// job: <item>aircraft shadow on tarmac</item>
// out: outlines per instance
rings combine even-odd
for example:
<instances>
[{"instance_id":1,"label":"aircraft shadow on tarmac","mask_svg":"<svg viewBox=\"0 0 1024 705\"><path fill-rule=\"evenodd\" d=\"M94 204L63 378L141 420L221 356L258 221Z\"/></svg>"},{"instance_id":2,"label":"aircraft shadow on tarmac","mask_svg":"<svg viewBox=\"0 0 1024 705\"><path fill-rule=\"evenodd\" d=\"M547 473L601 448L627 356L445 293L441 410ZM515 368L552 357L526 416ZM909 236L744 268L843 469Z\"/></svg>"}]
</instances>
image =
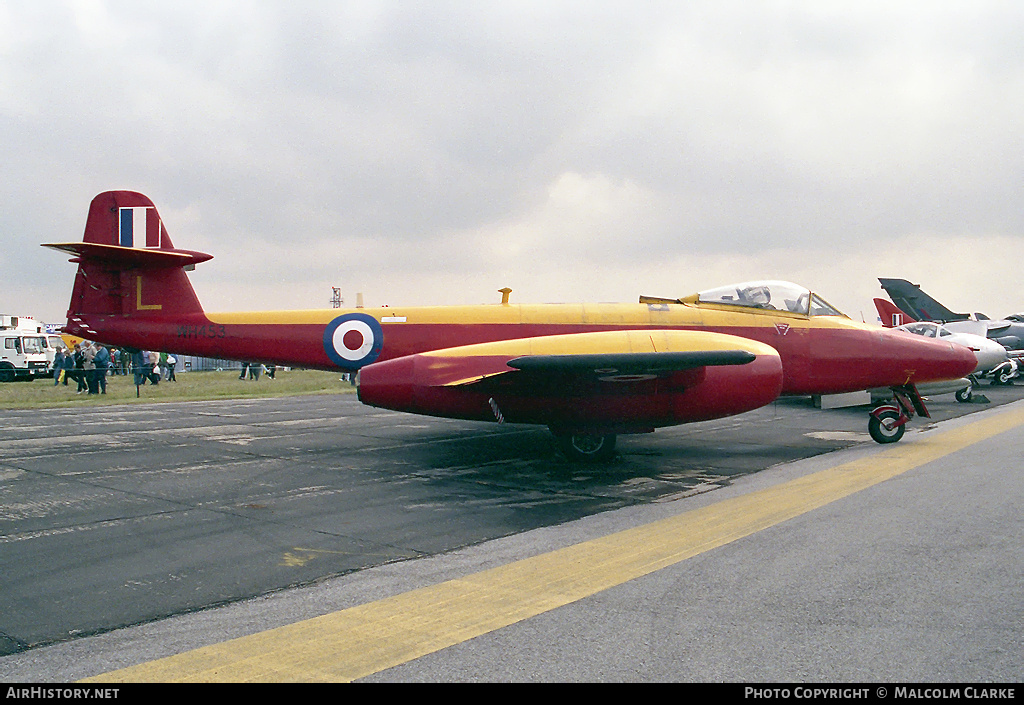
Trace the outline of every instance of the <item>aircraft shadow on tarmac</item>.
<instances>
[{"instance_id":1,"label":"aircraft shadow on tarmac","mask_svg":"<svg viewBox=\"0 0 1024 705\"><path fill-rule=\"evenodd\" d=\"M428 431L407 437L402 447L405 469L436 489L439 497L462 491L467 486L487 487L511 501L510 493L585 493L616 498L623 503L661 501L728 485L734 478L779 464L869 442L865 420L868 407L862 406L821 411L807 398L790 398L737 417L659 430L655 433L621 437L615 457L607 463L585 464L567 462L546 430L540 427L475 425L467 422L460 433L442 437ZM933 423L1018 399L1021 388L1008 387L992 388L979 389L991 398L991 403L960 404L947 394L928 401Z\"/></svg>"},{"instance_id":2,"label":"aircraft shadow on tarmac","mask_svg":"<svg viewBox=\"0 0 1024 705\"><path fill-rule=\"evenodd\" d=\"M805 436L800 429L807 414L821 414L805 403L798 403L790 408L761 410L725 420L663 430L656 433L621 437L615 458L605 463L583 464L566 461L548 432L540 427L470 425L444 438L427 429L406 435L402 446L388 451L402 456L397 472L412 474L435 490L439 498L456 496L470 487L489 489L505 502L518 494L552 493L560 495L583 493L617 499L621 504L656 501L709 490L729 483L733 478L785 462L834 450L869 440L866 433L836 433L834 437ZM840 412L829 417L830 424L846 425L851 414ZM863 422L863 410L851 415Z\"/></svg>"}]
</instances>

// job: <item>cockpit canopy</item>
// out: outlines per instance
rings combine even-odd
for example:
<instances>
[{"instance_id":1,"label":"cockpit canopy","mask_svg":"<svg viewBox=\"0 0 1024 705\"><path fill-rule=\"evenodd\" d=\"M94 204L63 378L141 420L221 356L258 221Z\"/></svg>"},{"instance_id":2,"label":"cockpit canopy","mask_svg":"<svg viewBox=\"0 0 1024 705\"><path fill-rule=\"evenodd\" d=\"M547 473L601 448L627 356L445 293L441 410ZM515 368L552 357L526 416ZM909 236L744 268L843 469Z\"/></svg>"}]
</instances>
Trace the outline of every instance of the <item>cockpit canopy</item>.
<instances>
[{"instance_id":1,"label":"cockpit canopy","mask_svg":"<svg viewBox=\"0 0 1024 705\"><path fill-rule=\"evenodd\" d=\"M900 326L898 328L919 335L931 338L952 336L952 334L949 330L942 326L933 322L916 322Z\"/></svg>"},{"instance_id":2,"label":"cockpit canopy","mask_svg":"<svg viewBox=\"0 0 1024 705\"><path fill-rule=\"evenodd\" d=\"M756 281L719 287L697 293L697 302L781 311L810 316L846 316L844 314L804 287L789 282L779 281Z\"/></svg>"}]
</instances>

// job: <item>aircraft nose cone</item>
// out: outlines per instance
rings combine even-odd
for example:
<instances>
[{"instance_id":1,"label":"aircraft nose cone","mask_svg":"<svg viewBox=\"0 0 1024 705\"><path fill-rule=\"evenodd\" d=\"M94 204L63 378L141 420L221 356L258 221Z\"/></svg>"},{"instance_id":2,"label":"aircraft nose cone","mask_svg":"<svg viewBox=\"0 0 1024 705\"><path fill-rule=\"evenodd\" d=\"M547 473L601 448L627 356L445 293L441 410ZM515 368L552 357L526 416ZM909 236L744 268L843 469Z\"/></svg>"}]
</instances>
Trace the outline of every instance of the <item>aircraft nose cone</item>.
<instances>
[{"instance_id":1,"label":"aircraft nose cone","mask_svg":"<svg viewBox=\"0 0 1024 705\"><path fill-rule=\"evenodd\" d=\"M968 347L954 343L948 343L948 353L937 356L926 364L921 372L929 376L929 381L935 381L960 378L971 374L978 368L979 360L978 356Z\"/></svg>"},{"instance_id":2,"label":"aircraft nose cone","mask_svg":"<svg viewBox=\"0 0 1024 705\"><path fill-rule=\"evenodd\" d=\"M897 330L885 333L887 342L894 354L890 359L903 371L906 381L914 384L958 379L972 373L978 365L978 360L974 352L968 347L947 341L927 338Z\"/></svg>"},{"instance_id":3,"label":"aircraft nose cone","mask_svg":"<svg viewBox=\"0 0 1024 705\"><path fill-rule=\"evenodd\" d=\"M994 368L1008 359L1008 354L1006 349L1002 346L996 343L988 341L981 344L975 354L977 361L975 372L986 372Z\"/></svg>"}]
</instances>

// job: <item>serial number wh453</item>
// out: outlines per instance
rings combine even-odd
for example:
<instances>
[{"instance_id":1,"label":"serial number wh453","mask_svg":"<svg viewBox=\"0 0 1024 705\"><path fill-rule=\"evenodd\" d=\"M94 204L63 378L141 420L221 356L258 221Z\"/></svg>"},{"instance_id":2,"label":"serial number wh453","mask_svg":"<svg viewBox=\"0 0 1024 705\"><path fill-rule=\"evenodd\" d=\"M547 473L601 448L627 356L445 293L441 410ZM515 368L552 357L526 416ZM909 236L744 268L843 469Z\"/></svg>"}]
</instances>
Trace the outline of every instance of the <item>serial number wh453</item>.
<instances>
[{"instance_id":1,"label":"serial number wh453","mask_svg":"<svg viewBox=\"0 0 1024 705\"><path fill-rule=\"evenodd\" d=\"M177 329L177 337L181 339L220 338L226 338L226 327L223 325L207 324L209 325L179 325Z\"/></svg>"}]
</instances>

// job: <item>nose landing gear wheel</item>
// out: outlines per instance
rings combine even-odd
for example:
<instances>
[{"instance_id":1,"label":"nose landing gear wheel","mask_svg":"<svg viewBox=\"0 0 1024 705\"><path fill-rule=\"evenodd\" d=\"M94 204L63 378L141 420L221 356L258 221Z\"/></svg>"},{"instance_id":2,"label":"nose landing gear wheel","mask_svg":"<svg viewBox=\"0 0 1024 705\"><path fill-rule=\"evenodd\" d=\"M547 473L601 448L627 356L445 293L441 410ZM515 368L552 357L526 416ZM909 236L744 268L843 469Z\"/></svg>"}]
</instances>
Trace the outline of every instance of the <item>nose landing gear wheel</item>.
<instances>
[{"instance_id":1,"label":"nose landing gear wheel","mask_svg":"<svg viewBox=\"0 0 1024 705\"><path fill-rule=\"evenodd\" d=\"M871 437L877 442L881 444L898 442L903 436L905 432L905 424L899 424L899 413L887 410L879 414L877 417L873 415L869 417L869 422L868 426Z\"/></svg>"}]
</instances>

